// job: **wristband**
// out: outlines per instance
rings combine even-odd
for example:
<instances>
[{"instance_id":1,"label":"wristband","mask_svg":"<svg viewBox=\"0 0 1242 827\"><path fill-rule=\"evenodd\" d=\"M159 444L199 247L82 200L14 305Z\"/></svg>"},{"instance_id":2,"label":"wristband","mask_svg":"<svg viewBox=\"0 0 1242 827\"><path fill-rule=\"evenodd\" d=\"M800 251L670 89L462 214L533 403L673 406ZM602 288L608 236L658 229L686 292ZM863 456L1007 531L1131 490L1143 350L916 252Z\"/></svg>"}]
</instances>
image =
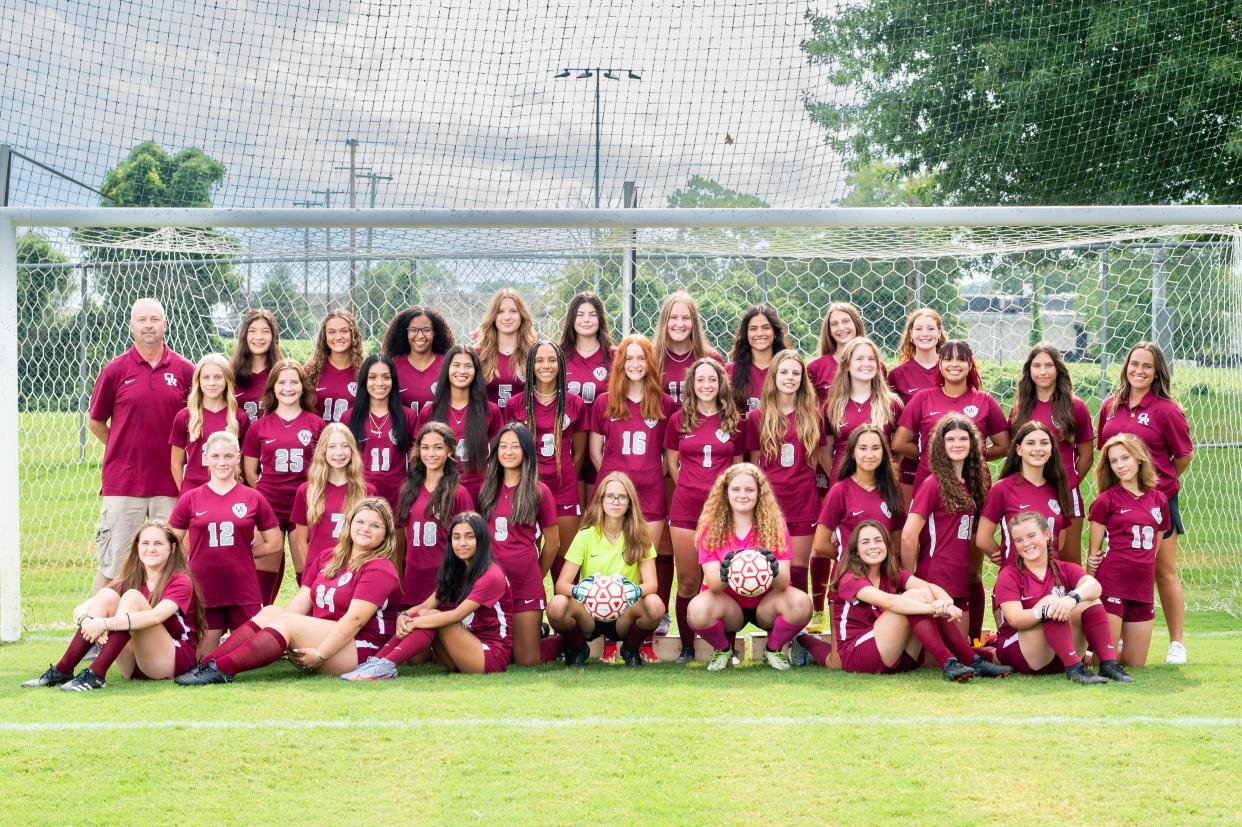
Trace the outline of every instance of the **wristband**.
<instances>
[{"instance_id":1,"label":"wristband","mask_svg":"<svg viewBox=\"0 0 1242 827\"><path fill-rule=\"evenodd\" d=\"M1039 622L1043 622L1047 620L1047 612L1049 604L1041 605L1037 614L1037 619Z\"/></svg>"},{"instance_id":2,"label":"wristband","mask_svg":"<svg viewBox=\"0 0 1242 827\"><path fill-rule=\"evenodd\" d=\"M1077 592L1076 590L1072 590L1065 595L1074 599L1076 605L1082 602L1082 598Z\"/></svg>"}]
</instances>

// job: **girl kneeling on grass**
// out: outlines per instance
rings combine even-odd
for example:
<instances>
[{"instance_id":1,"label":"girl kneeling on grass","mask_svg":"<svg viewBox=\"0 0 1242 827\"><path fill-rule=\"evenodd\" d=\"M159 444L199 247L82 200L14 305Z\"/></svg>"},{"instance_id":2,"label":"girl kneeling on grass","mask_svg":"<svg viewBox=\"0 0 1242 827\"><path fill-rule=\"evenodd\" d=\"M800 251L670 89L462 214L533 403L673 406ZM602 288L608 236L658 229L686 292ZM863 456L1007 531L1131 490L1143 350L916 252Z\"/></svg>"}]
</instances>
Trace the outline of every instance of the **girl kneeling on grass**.
<instances>
[{"instance_id":1,"label":"girl kneeling on grass","mask_svg":"<svg viewBox=\"0 0 1242 827\"><path fill-rule=\"evenodd\" d=\"M768 664L781 671L791 667L781 649L800 632L812 615L811 601L805 591L790 587L790 561L793 555L790 535L767 477L754 464L742 463L728 467L717 479L706 501L696 534L703 579L703 590L690 603L687 611L690 627L716 650L707 668L717 672L731 664L732 652L728 633L735 633L749 623L771 632L764 655ZM776 557L776 571L770 588L761 596L741 596L729 588L727 568L721 564L732 553L744 549L767 549Z\"/></svg>"},{"instance_id":2,"label":"girl kneeling on grass","mask_svg":"<svg viewBox=\"0 0 1242 827\"><path fill-rule=\"evenodd\" d=\"M287 608L267 606L204 658L200 666L176 679L179 685L197 685L231 682L236 674L270 665L287 654L302 671L340 675L353 670L364 657L379 648L391 633L401 592L401 548L396 542L391 510L384 498L368 497L355 504L346 517L347 530L316 574L308 578Z\"/></svg>"},{"instance_id":3,"label":"girl kneeling on grass","mask_svg":"<svg viewBox=\"0 0 1242 827\"><path fill-rule=\"evenodd\" d=\"M956 624L963 614L946 591L901 569L888 532L878 521L868 520L858 525L850 539L847 552L839 566L831 590L833 617L842 667L847 672L881 674L909 671L918 667L924 650L941 666L945 680L964 681L976 676L1001 677L1013 671L976 655ZM827 643L807 637L802 643L825 666L831 649Z\"/></svg>"},{"instance_id":4,"label":"girl kneeling on grass","mask_svg":"<svg viewBox=\"0 0 1242 827\"><path fill-rule=\"evenodd\" d=\"M1075 564L1051 558L1049 552L1052 541L1045 515L1027 510L1009 519L1008 526L1014 553L1012 563L1002 568L994 587L993 604L1000 608L997 654L1000 661L1025 674L1050 674L1063 671L1070 681L1081 684L1104 684L1109 679L1122 682L1132 681L1116 660L1108 616L1100 602L1101 584ZM1076 639L1084 636L1100 660L1098 676L1082 661Z\"/></svg>"},{"instance_id":5,"label":"girl kneeling on grass","mask_svg":"<svg viewBox=\"0 0 1242 827\"><path fill-rule=\"evenodd\" d=\"M603 635L622 642L620 653L627 667L641 667L643 663L639 648L643 639L657 627L666 609L657 595L656 553L649 528L642 514L636 490L626 474L614 471L600 481L584 516L582 526L566 553L563 567L555 585L555 592L547 611L549 623L562 635L566 666L577 666L585 663L589 652L587 642ZM614 621L596 620L572 592L577 580L595 576L623 576L641 587L641 596Z\"/></svg>"},{"instance_id":6,"label":"girl kneeling on grass","mask_svg":"<svg viewBox=\"0 0 1242 827\"><path fill-rule=\"evenodd\" d=\"M85 691L104 687L106 672L114 661L129 679L168 679L194 667L198 630L204 627L202 608L189 572L188 564L173 530L164 522L152 522L139 529L121 566L121 576L74 609L73 615L78 628L62 658L37 678L23 683L23 687L59 686L65 691ZM93 663L73 678L72 672L94 642L103 646Z\"/></svg>"},{"instance_id":7,"label":"girl kneeling on grass","mask_svg":"<svg viewBox=\"0 0 1242 827\"><path fill-rule=\"evenodd\" d=\"M439 572L435 593L422 603L398 615L396 635L362 665L341 677L353 681L393 679L397 676L397 666L425 652L432 651L437 660L450 670L474 675L506 671L509 662L512 643L512 601L508 582L503 571L491 557L491 534L487 523L478 512L468 511L455 515L449 523L449 537Z\"/></svg>"}]
</instances>

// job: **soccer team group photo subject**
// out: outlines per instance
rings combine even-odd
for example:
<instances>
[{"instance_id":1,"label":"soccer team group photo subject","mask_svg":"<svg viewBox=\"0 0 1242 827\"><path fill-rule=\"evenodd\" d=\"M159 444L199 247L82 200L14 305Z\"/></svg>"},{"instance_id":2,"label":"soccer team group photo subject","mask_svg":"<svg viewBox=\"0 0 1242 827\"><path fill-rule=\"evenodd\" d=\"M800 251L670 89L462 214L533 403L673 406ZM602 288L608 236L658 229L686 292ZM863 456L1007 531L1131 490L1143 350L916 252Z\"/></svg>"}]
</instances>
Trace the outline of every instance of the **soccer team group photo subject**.
<instances>
[{"instance_id":1,"label":"soccer team group photo subject","mask_svg":"<svg viewBox=\"0 0 1242 827\"><path fill-rule=\"evenodd\" d=\"M895 359L886 364L857 307L840 301L826 307L814 359L798 353L780 316L768 305L746 309L721 351L708 342L695 298L682 290L665 297L653 335L611 336L602 300L589 291L572 297L555 338L541 336L520 293L502 288L464 344L434 307L409 307L390 319L378 351L368 354L355 315L340 309L323 318L305 364L282 354L280 320L263 308L245 312L230 356L211 352L193 363L166 344L170 325L158 297L138 299L129 316L133 345L103 366L92 389L87 427L104 445L95 581L71 616L76 629L60 661L22 686L81 691L102 688L111 674L188 686L223 683L286 658L296 669L355 681L397 679L399 666L431 662L458 673L491 673L556 661L581 668L603 637L602 659L638 669L662 652L684 665L706 656L708 672L737 666L736 635L757 626L754 657L780 671L796 666L880 675L938 667L947 681L1059 673L1078 685L1134 681L1125 668L1147 664L1157 593L1170 640L1165 662L1185 665L1183 593L1176 566L1180 483L1194 453L1187 418L1173 395L1167 358L1155 342L1134 340L1095 416L1075 393L1065 358L1047 341L1029 348L1009 412L983 388L969 341L947 337L938 311L921 307L908 315ZM277 596L292 577L298 591L282 606ZM1087 503L1081 493L1090 473L1099 495ZM996 577L989 610L983 575Z\"/></svg>"}]
</instances>

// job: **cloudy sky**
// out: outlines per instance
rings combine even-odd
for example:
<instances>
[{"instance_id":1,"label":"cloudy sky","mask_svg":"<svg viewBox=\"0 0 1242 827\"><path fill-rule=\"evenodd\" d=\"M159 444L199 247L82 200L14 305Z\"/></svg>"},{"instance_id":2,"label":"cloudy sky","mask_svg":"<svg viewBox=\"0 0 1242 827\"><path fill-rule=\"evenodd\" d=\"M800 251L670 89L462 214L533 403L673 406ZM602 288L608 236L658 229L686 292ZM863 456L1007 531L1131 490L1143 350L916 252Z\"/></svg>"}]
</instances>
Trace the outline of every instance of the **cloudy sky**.
<instances>
[{"instance_id":1,"label":"cloudy sky","mask_svg":"<svg viewBox=\"0 0 1242 827\"><path fill-rule=\"evenodd\" d=\"M809 66L798 45L809 33L805 3L731 1L665 2L470 0L383 2L227 0L211 3L164 0L65 2L0 0L0 31L21 33L0 51L0 141L96 186L133 145L150 138L171 150L197 146L226 165L228 175L215 196L220 206L287 206L304 199L323 199L312 190L348 188L346 138L359 139L359 163L394 179L378 185L378 205L414 207L577 207L592 205L594 79L553 78L561 67L601 66L635 70L642 80L602 80L603 123L602 168L604 205L619 205L622 181L637 181L642 205L662 206L669 193L697 173L780 206L822 206L843 195L841 166L805 113L804 99L834 94L819 68ZM13 185L14 204L91 204L94 197L19 162Z\"/></svg>"}]
</instances>

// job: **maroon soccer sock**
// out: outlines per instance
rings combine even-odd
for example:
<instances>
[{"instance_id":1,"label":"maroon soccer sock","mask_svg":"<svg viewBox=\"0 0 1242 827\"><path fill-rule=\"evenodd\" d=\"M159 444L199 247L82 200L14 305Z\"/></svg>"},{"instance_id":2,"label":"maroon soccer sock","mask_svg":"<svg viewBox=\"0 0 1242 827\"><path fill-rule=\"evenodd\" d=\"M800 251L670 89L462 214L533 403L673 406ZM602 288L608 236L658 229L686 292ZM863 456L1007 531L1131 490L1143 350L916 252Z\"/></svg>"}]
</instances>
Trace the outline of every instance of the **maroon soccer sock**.
<instances>
[{"instance_id":1,"label":"maroon soccer sock","mask_svg":"<svg viewBox=\"0 0 1242 827\"><path fill-rule=\"evenodd\" d=\"M644 638L651 630L641 628L635 621L625 635L622 642L624 646L632 649L639 647L642 643Z\"/></svg>"},{"instance_id":2,"label":"maroon soccer sock","mask_svg":"<svg viewBox=\"0 0 1242 827\"><path fill-rule=\"evenodd\" d=\"M672 555L657 554L655 560L657 579L657 595L664 606L668 607L674 579L674 559Z\"/></svg>"},{"instance_id":3,"label":"maroon soccer sock","mask_svg":"<svg viewBox=\"0 0 1242 827\"><path fill-rule=\"evenodd\" d=\"M947 647L961 663L968 665L973 663L976 653L962 634L956 624L944 618L936 618L935 622L941 636Z\"/></svg>"},{"instance_id":4,"label":"maroon soccer sock","mask_svg":"<svg viewBox=\"0 0 1242 827\"><path fill-rule=\"evenodd\" d=\"M562 635L554 634L540 639L540 663L547 663L556 660L562 651L563 643Z\"/></svg>"},{"instance_id":5,"label":"maroon soccer sock","mask_svg":"<svg viewBox=\"0 0 1242 827\"><path fill-rule=\"evenodd\" d=\"M262 629L254 635L252 639L229 654L215 660L217 669L226 674L233 675L263 667L273 663L283 657L288 647L287 639L271 627Z\"/></svg>"},{"instance_id":6,"label":"maroon soccer sock","mask_svg":"<svg viewBox=\"0 0 1242 827\"><path fill-rule=\"evenodd\" d=\"M1085 609L1082 614L1082 625L1084 634L1091 649L1100 661L1116 660L1116 651L1113 644L1111 630L1107 613L1101 604L1096 604Z\"/></svg>"},{"instance_id":7,"label":"maroon soccer sock","mask_svg":"<svg viewBox=\"0 0 1242 827\"><path fill-rule=\"evenodd\" d=\"M261 627L253 620L249 620L232 633L202 660L216 660L235 651L250 640L260 631Z\"/></svg>"},{"instance_id":8,"label":"maroon soccer sock","mask_svg":"<svg viewBox=\"0 0 1242 827\"><path fill-rule=\"evenodd\" d=\"M777 615L768 639L767 648L774 650L780 650L787 643L798 635L804 627L803 625L795 625L786 621L783 616Z\"/></svg>"},{"instance_id":9,"label":"maroon soccer sock","mask_svg":"<svg viewBox=\"0 0 1242 827\"><path fill-rule=\"evenodd\" d=\"M931 615L911 615L906 617L914 634L923 646L924 650L942 667L949 658L953 656L943 641L940 631Z\"/></svg>"},{"instance_id":10,"label":"maroon soccer sock","mask_svg":"<svg viewBox=\"0 0 1242 827\"><path fill-rule=\"evenodd\" d=\"M798 641L810 654L814 660L822 666L826 666L831 656L832 647L830 643L812 635L803 634L796 637Z\"/></svg>"},{"instance_id":11,"label":"maroon soccer sock","mask_svg":"<svg viewBox=\"0 0 1242 827\"><path fill-rule=\"evenodd\" d=\"M389 649L387 645L388 652L380 655L398 665L405 662L420 653L429 650L436 635L436 629L416 629Z\"/></svg>"},{"instance_id":12,"label":"maroon soccer sock","mask_svg":"<svg viewBox=\"0 0 1242 827\"><path fill-rule=\"evenodd\" d=\"M551 563L550 572L551 578L554 588L556 583L559 579L560 573L564 566L564 560L562 557L558 557Z\"/></svg>"},{"instance_id":13,"label":"maroon soccer sock","mask_svg":"<svg viewBox=\"0 0 1242 827\"><path fill-rule=\"evenodd\" d=\"M1046 621L1042 625L1042 629L1045 639L1066 668L1081 662L1081 658L1075 648L1072 628L1068 622Z\"/></svg>"},{"instance_id":14,"label":"maroon soccer sock","mask_svg":"<svg viewBox=\"0 0 1242 827\"><path fill-rule=\"evenodd\" d=\"M971 641L981 639L986 605L986 595L983 582L968 582L968 592L969 614L968 630Z\"/></svg>"},{"instance_id":15,"label":"maroon soccer sock","mask_svg":"<svg viewBox=\"0 0 1242 827\"><path fill-rule=\"evenodd\" d=\"M279 593L284 573L284 564L283 559L277 572L258 571L259 589L263 599L263 605L273 605Z\"/></svg>"},{"instance_id":16,"label":"maroon soccer sock","mask_svg":"<svg viewBox=\"0 0 1242 827\"><path fill-rule=\"evenodd\" d=\"M824 610L825 594L831 571L833 560L829 557L812 556L810 563L811 596L814 611L819 612Z\"/></svg>"},{"instance_id":17,"label":"maroon soccer sock","mask_svg":"<svg viewBox=\"0 0 1242 827\"><path fill-rule=\"evenodd\" d=\"M559 634L562 650L565 651L579 648L586 643L584 634L575 622L570 629L561 631Z\"/></svg>"},{"instance_id":18,"label":"maroon soccer sock","mask_svg":"<svg viewBox=\"0 0 1242 827\"><path fill-rule=\"evenodd\" d=\"M710 626L705 628L697 627L692 627L694 632L696 633L712 646L716 651L731 649L731 642L726 635L724 627L723 621L718 621Z\"/></svg>"},{"instance_id":19,"label":"maroon soccer sock","mask_svg":"<svg viewBox=\"0 0 1242 827\"><path fill-rule=\"evenodd\" d=\"M110 631L108 635L107 642L102 646L101 650L89 668L101 680L105 678L107 671L131 639L130 633L122 631Z\"/></svg>"},{"instance_id":20,"label":"maroon soccer sock","mask_svg":"<svg viewBox=\"0 0 1242 827\"><path fill-rule=\"evenodd\" d=\"M72 674L87 652L93 645L83 637L80 631L75 632L63 656L54 666L56 671L66 674Z\"/></svg>"},{"instance_id":21,"label":"maroon soccer sock","mask_svg":"<svg viewBox=\"0 0 1242 827\"><path fill-rule=\"evenodd\" d=\"M693 646L694 636L695 638L694 630L690 627L687 614L688 610L688 606L692 598L684 598L678 594L675 607L675 612L681 647L685 648Z\"/></svg>"},{"instance_id":22,"label":"maroon soccer sock","mask_svg":"<svg viewBox=\"0 0 1242 827\"><path fill-rule=\"evenodd\" d=\"M795 589L803 592L807 592L808 582L808 566L791 565L790 570L790 586Z\"/></svg>"}]
</instances>

